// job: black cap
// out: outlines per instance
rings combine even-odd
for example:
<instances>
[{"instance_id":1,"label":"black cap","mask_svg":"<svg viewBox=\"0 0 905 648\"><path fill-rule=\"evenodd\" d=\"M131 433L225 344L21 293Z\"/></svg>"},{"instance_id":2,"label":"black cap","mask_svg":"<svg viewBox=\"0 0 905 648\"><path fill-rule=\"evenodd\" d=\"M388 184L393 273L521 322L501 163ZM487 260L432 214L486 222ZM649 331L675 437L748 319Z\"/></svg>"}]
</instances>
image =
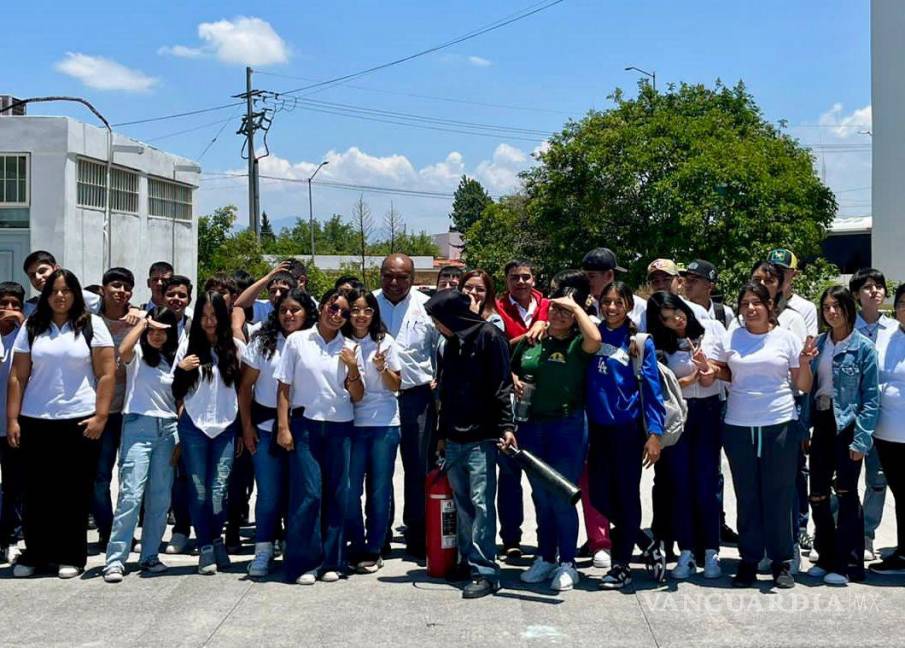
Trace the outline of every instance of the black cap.
<instances>
[{"instance_id":1,"label":"black cap","mask_svg":"<svg viewBox=\"0 0 905 648\"><path fill-rule=\"evenodd\" d=\"M706 260L696 259L687 265L685 269L679 272L682 275L693 274L701 277L713 283L716 283L718 278L718 273L715 266Z\"/></svg>"},{"instance_id":2,"label":"black cap","mask_svg":"<svg viewBox=\"0 0 905 648\"><path fill-rule=\"evenodd\" d=\"M621 272L626 272L626 270L618 265L617 256L609 249L604 247L600 247L592 250L587 253L582 260L581 265L581 270L592 271L604 271L615 270Z\"/></svg>"}]
</instances>

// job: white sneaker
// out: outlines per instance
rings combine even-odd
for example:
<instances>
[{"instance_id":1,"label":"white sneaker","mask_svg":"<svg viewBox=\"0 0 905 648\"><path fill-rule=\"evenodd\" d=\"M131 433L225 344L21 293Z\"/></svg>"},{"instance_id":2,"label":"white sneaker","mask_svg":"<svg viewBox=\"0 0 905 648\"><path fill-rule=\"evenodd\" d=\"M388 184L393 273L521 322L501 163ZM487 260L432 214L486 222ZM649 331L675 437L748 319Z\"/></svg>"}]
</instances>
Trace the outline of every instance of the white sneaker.
<instances>
[{"instance_id":1,"label":"white sneaker","mask_svg":"<svg viewBox=\"0 0 905 648\"><path fill-rule=\"evenodd\" d=\"M690 550L682 550L678 558L676 566L670 573L671 577L677 580L684 580L696 574L697 569L693 554Z\"/></svg>"},{"instance_id":2,"label":"white sneaker","mask_svg":"<svg viewBox=\"0 0 905 648\"><path fill-rule=\"evenodd\" d=\"M69 579L79 576L80 571L77 567L69 565L60 565L58 569L58 577L62 579Z\"/></svg>"},{"instance_id":3,"label":"white sneaker","mask_svg":"<svg viewBox=\"0 0 905 648\"><path fill-rule=\"evenodd\" d=\"M117 564L107 568L104 570L103 575L104 581L108 583L119 583L123 581L124 573L123 567Z\"/></svg>"},{"instance_id":4,"label":"white sneaker","mask_svg":"<svg viewBox=\"0 0 905 648\"><path fill-rule=\"evenodd\" d=\"M336 582L340 580L340 574L335 571L325 571L320 577L321 582Z\"/></svg>"},{"instance_id":5,"label":"white sneaker","mask_svg":"<svg viewBox=\"0 0 905 648\"><path fill-rule=\"evenodd\" d=\"M561 563L554 573L550 585L554 591L569 591L573 589L574 585L579 582L580 576L574 567L573 563Z\"/></svg>"},{"instance_id":6,"label":"white sneaker","mask_svg":"<svg viewBox=\"0 0 905 648\"><path fill-rule=\"evenodd\" d=\"M23 564L16 563L13 569L13 578L25 578L30 577L35 574L36 569L35 567Z\"/></svg>"},{"instance_id":7,"label":"white sneaker","mask_svg":"<svg viewBox=\"0 0 905 648\"><path fill-rule=\"evenodd\" d=\"M822 567L814 563L806 572L808 576L816 578L823 578L828 575L828 571Z\"/></svg>"},{"instance_id":8,"label":"white sneaker","mask_svg":"<svg viewBox=\"0 0 905 648\"><path fill-rule=\"evenodd\" d=\"M133 547L132 549L132 553L135 553L140 555L142 551L142 543L140 542L136 542Z\"/></svg>"},{"instance_id":9,"label":"white sneaker","mask_svg":"<svg viewBox=\"0 0 905 648\"><path fill-rule=\"evenodd\" d=\"M844 575L833 572L830 572L825 575L823 579L824 583L829 585L840 586L847 585L849 581L848 577Z\"/></svg>"},{"instance_id":10,"label":"white sneaker","mask_svg":"<svg viewBox=\"0 0 905 648\"><path fill-rule=\"evenodd\" d=\"M801 558L800 546L797 542L793 547L793 557L790 563L790 574L794 576L800 572Z\"/></svg>"},{"instance_id":11,"label":"white sneaker","mask_svg":"<svg viewBox=\"0 0 905 648\"><path fill-rule=\"evenodd\" d=\"M269 571L270 562L273 556L273 543L267 542L255 543L255 553L253 561L248 565L248 575L252 577L264 577L268 575Z\"/></svg>"},{"instance_id":12,"label":"white sneaker","mask_svg":"<svg viewBox=\"0 0 905 648\"><path fill-rule=\"evenodd\" d=\"M874 551L874 543L872 539L865 537L864 561L867 562L872 562L878 559Z\"/></svg>"},{"instance_id":13,"label":"white sneaker","mask_svg":"<svg viewBox=\"0 0 905 648\"><path fill-rule=\"evenodd\" d=\"M186 535L179 533L174 533L171 538L165 549L165 553L171 555L184 553L188 544L189 539Z\"/></svg>"},{"instance_id":14,"label":"white sneaker","mask_svg":"<svg viewBox=\"0 0 905 648\"><path fill-rule=\"evenodd\" d=\"M612 566L610 553L605 549L601 549L594 553L592 563L595 568L608 569Z\"/></svg>"},{"instance_id":15,"label":"white sneaker","mask_svg":"<svg viewBox=\"0 0 905 648\"><path fill-rule=\"evenodd\" d=\"M556 564L544 561L542 557L539 556L535 558L534 562L528 570L524 571L520 574L520 580L525 583L534 584L543 582L548 580L557 568Z\"/></svg>"},{"instance_id":16,"label":"white sneaker","mask_svg":"<svg viewBox=\"0 0 905 648\"><path fill-rule=\"evenodd\" d=\"M719 555L716 550L710 549L705 551L705 560L703 576L707 579L716 579L721 577L722 573Z\"/></svg>"},{"instance_id":17,"label":"white sneaker","mask_svg":"<svg viewBox=\"0 0 905 648\"><path fill-rule=\"evenodd\" d=\"M314 585L317 580L317 570L312 570L301 575L296 581L297 584L302 585Z\"/></svg>"},{"instance_id":18,"label":"white sneaker","mask_svg":"<svg viewBox=\"0 0 905 648\"><path fill-rule=\"evenodd\" d=\"M759 572L769 572L772 567L772 561L768 558L765 555L758 564L757 568Z\"/></svg>"}]
</instances>

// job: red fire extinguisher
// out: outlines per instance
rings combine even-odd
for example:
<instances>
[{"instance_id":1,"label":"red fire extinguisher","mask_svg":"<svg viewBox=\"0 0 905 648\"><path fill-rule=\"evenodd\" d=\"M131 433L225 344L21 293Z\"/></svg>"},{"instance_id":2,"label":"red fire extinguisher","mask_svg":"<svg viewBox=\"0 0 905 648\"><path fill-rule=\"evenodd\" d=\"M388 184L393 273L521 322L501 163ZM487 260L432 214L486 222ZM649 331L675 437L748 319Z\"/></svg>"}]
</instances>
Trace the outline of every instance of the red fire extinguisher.
<instances>
[{"instance_id":1,"label":"red fire extinguisher","mask_svg":"<svg viewBox=\"0 0 905 648\"><path fill-rule=\"evenodd\" d=\"M439 467L431 471L426 478L426 553L427 572L429 576L441 578L447 576L456 567L458 556L456 533L457 529L456 507L453 497L453 492L445 470Z\"/></svg>"}]
</instances>

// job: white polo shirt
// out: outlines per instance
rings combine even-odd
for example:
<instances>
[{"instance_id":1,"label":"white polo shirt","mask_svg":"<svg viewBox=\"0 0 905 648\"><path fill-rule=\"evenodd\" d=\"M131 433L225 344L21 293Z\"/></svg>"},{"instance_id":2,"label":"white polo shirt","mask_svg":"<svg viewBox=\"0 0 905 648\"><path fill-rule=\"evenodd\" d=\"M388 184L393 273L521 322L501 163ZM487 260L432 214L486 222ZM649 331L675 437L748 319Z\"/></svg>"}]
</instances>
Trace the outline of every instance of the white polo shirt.
<instances>
[{"instance_id":1,"label":"white polo shirt","mask_svg":"<svg viewBox=\"0 0 905 648\"><path fill-rule=\"evenodd\" d=\"M20 414L28 417L46 419L71 419L94 415L96 405L96 379L90 351L82 334L77 337L68 321L61 329L51 322L49 329L35 338L33 344L29 345L27 329L24 325L19 329L14 344L14 351L18 353L30 353L32 366L29 380L25 388ZM93 333L91 348L113 347L113 341L102 319L95 315L91 315Z\"/></svg>"},{"instance_id":2,"label":"white polo shirt","mask_svg":"<svg viewBox=\"0 0 905 648\"><path fill-rule=\"evenodd\" d=\"M905 443L905 331L898 325L882 332L877 340L880 401L880 412L873 438L898 443Z\"/></svg>"},{"instance_id":3,"label":"white polo shirt","mask_svg":"<svg viewBox=\"0 0 905 648\"><path fill-rule=\"evenodd\" d=\"M436 358L435 351L439 342L439 334L424 307L429 298L418 291L413 290L397 304L393 304L378 290L373 293L377 299L382 320L389 333L395 340L401 366L402 390L430 383L434 379Z\"/></svg>"},{"instance_id":4,"label":"white polo shirt","mask_svg":"<svg viewBox=\"0 0 905 648\"><path fill-rule=\"evenodd\" d=\"M876 322L869 324L863 317L860 311L856 317L855 328L858 332L867 337L876 345L879 334L882 334L885 330L897 327L898 324L896 320L885 315L881 314Z\"/></svg>"},{"instance_id":5,"label":"white polo shirt","mask_svg":"<svg viewBox=\"0 0 905 648\"><path fill-rule=\"evenodd\" d=\"M173 378L172 368L162 356L157 367L152 367L143 359L143 350L140 344L136 344L130 362L124 364L126 372L126 382L125 399L123 414L136 414L174 420L177 416L176 402L172 392Z\"/></svg>"},{"instance_id":6,"label":"white polo shirt","mask_svg":"<svg viewBox=\"0 0 905 648\"><path fill-rule=\"evenodd\" d=\"M194 388L187 393L183 401L185 411L195 426L211 439L224 432L235 421L238 411L237 385L227 386L221 378L217 364L218 358L212 350L212 375L210 380L205 379L199 367L199 376ZM188 348L188 338L180 344L174 362L174 370L186 355ZM237 349L237 358L241 358L246 344L234 338Z\"/></svg>"},{"instance_id":7,"label":"white polo shirt","mask_svg":"<svg viewBox=\"0 0 905 648\"><path fill-rule=\"evenodd\" d=\"M291 386L291 407L305 407L304 417L312 420L334 422L349 422L354 420L354 410L350 395L345 388L346 366L340 361L340 354L346 343L346 338L339 332L329 343L322 337L317 326L293 333L286 340L280 364L275 373L276 380Z\"/></svg>"},{"instance_id":8,"label":"white polo shirt","mask_svg":"<svg viewBox=\"0 0 905 648\"><path fill-rule=\"evenodd\" d=\"M242 362L249 367L259 372L254 388L254 400L262 406L273 408L277 408L277 395L278 383L275 374L280 365L286 342L285 336L280 332L277 337L275 351L269 359L265 357L262 347L262 341L260 337L252 338L242 356ZM258 427L266 431L272 431L274 420L258 423Z\"/></svg>"},{"instance_id":9,"label":"white polo shirt","mask_svg":"<svg viewBox=\"0 0 905 648\"><path fill-rule=\"evenodd\" d=\"M362 400L354 404L354 426L359 427L373 427L396 426L400 425L398 401L396 393L388 389L384 383L383 377L374 364L374 358L379 348L386 356L386 365L389 370L400 372L401 367L395 342L391 335L387 334L379 343L368 336L362 339L347 339L346 345L351 348L356 347L360 372L363 378L365 391Z\"/></svg>"}]
</instances>

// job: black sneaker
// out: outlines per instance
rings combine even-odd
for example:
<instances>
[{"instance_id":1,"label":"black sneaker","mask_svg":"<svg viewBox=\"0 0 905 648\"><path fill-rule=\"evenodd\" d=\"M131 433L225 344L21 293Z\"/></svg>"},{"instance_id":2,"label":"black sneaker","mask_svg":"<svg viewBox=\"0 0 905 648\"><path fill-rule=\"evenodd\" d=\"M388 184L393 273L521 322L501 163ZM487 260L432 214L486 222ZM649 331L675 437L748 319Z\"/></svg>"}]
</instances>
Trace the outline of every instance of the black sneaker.
<instances>
[{"instance_id":1,"label":"black sneaker","mask_svg":"<svg viewBox=\"0 0 905 648\"><path fill-rule=\"evenodd\" d=\"M462 596L463 599L477 599L494 593L501 588L499 581L492 581L485 577L480 576L472 579L472 581L463 589Z\"/></svg>"},{"instance_id":2,"label":"black sneaker","mask_svg":"<svg viewBox=\"0 0 905 648\"><path fill-rule=\"evenodd\" d=\"M882 575L905 575L905 557L895 553L880 561L881 562L870 564L869 570L874 573Z\"/></svg>"},{"instance_id":3,"label":"black sneaker","mask_svg":"<svg viewBox=\"0 0 905 648\"><path fill-rule=\"evenodd\" d=\"M628 565L617 564L604 576L600 583L600 589L609 590L621 589L626 586L631 584L632 580L631 575L631 571Z\"/></svg>"},{"instance_id":4,"label":"black sneaker","mask_svg":"<svg viewBox=\"0 0 905 648\"><path fill-rule=\"evenodd\" d=\"M739 540L738 534L730 527L726 524L722 522L720 530L720 543L726 545L737 545Z\"/></svg>"},{"instance_id":5,"label":"black sneaker","mask_svg":"<svg viewBox=\"0 0 905 648\"><path fill-rule=\"evenodd\" d=\"M242 549L242 542L238 528L230 526L226 531L225 538L225 545L228 553L233 554L241 553Z\"/></svg>"},{"instance_id":6,"label":"black sneaker","mask_svg":"<svg viewBox=\"0 0 905 648\"><path fill-rule=\"evenodd\" d=\"M593 553L590 548L590 544L587 540L581 547L579 547L576 553L576 557L581 558L589 558L593 557Z\"/></svg>"},{"instance_id":7,"label":"black sneaker","mask_svg":"<svg viewBox=\"0 0 905 648\"><path fill-rule=\"evenodd\" d=\"M738 570L732 581L732 586L738 588L745 588L753 586L756 582L757 578L757 564L742 561L739 564Z\"/></svg>"},{"instance_id":8,"label":"black sneaker","mask_svg":"<svg viewBox=\"0 0 905 648\"><path fill-rule=\"evenodd\" d=\"M653 540L649 546L642 553L642 557L647 571L656 582L661 583L666 581L667 571L667 563L662 541Z\"/></svg>"},{"instance_id":9,"label":"black sneaker","mask_svg":"<svg viewBox=\"0 0 905 648\"><path fill-rule=\"evenodd\" d=\"M783 561L778 561L773 563L771 567L773 576L774 584L781 589L790 589L795 586L795 582L790 570L790 563Z\"/></svg>"},{"instance_id":10,"label":"black sneaker","mask_svg":"<svg viewBox=\"0 0 905 648\"><path fill-rule=\"evenodd\" d=\"M808 533L807 529L801 529L798 539L801 555L809 556L813 547L813 537Z\"/></svg>"}]
</instances>

